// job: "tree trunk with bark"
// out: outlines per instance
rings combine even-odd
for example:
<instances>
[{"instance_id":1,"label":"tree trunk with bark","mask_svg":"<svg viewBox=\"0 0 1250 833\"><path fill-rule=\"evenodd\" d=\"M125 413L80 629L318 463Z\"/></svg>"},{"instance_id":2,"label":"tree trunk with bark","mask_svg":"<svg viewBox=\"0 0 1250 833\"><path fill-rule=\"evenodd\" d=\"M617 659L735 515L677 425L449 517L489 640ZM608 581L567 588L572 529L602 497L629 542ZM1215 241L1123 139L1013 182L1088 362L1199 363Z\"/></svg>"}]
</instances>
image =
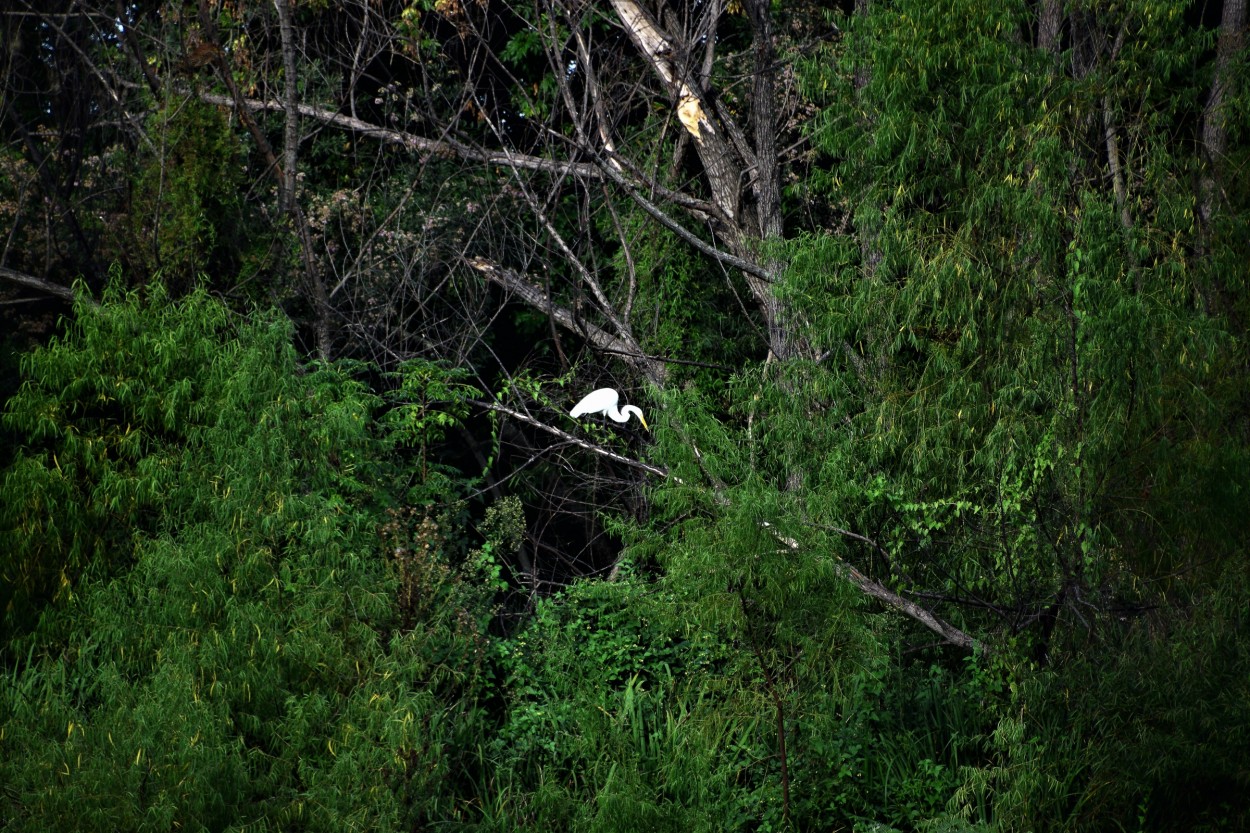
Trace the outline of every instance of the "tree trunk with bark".
<instances>
[{"instance_id":1,"label":"tree trunk with bark","mask_svg":"<svg viewBox=\"0 0 1250 833\"><path fill-rule=\"evenodd\" d=\"M1217 43L1215 72L1203 116L1202 139L1208 165L1200 183L1199 208L1204 225L1209 225L1217 207L1225 174L1224 169L1227 150L1226 103L1233 94L1233 58L1245 47L1246 0L1225 0Z\"/></svg>"}]
</instances>

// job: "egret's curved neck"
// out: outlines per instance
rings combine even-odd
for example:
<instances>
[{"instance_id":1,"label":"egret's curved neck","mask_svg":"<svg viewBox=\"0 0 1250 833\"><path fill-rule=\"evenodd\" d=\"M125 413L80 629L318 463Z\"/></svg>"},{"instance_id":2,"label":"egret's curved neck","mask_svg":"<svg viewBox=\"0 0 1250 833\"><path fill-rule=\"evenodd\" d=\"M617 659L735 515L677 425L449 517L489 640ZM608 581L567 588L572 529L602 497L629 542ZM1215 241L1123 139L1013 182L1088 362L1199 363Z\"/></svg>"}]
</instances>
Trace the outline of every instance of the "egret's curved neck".
<instances>
[{"instance_id":1,"label":"egret's curved neck","mask_svg":"<svg viewBox=\"0 0 1250 833\"><path fill-rule=\"evenodd\" d=\"M614 411L611 415L614 420L621 423L625 423L629 420L631 413L638 417L641 422L642 418L642 412L637 406L627 405L619 411Z\"/></svg>"}]
</instances>

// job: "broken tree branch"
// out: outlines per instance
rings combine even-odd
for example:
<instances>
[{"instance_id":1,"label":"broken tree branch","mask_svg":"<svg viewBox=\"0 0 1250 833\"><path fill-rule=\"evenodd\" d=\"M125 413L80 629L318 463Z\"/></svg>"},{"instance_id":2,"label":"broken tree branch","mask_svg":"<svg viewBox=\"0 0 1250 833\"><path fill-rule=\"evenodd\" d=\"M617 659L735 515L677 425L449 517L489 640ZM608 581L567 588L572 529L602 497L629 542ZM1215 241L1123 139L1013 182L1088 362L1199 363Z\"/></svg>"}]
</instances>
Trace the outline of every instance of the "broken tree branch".
<instances>
[{"instance_id":1,"label":"broken tree branch","mask_svg":"<svg viewBox=\"0 0 1250 833\"><path fill-rule=\"evenodd\" d=\"M53 295L72 303L78 296L74 289L45 279L5 267L0 266L0 277L26 287ZM84 294L84 296L92 306L99 306L97 302L88 295Z\"/></svg>"},{"instance_id":2,"label":"broken tree branch","mask_svg":"<svg viewBox=\"0 0 1250 833\"><path fill-rule=\"evenodd\" d=\"M634 341L613 334L593 323L578 317L570 310L555 303L541 286L515 271L482 257L465 258L466 264L489 280L515 295L529 305L545 313L561 326L584 337L599 350L621 356L624 361L644 374L649 381L661 387L668 374L666 364L645 355Z\"/></svg>"}]
</instances>

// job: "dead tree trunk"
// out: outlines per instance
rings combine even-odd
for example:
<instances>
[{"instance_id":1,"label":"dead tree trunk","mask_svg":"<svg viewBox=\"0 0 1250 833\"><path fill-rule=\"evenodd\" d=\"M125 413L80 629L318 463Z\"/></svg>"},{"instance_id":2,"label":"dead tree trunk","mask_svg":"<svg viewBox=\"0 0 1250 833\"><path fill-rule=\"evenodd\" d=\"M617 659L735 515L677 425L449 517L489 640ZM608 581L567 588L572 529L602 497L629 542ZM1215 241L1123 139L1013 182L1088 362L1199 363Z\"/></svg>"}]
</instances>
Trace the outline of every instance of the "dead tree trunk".
<instances>
[{"instance_id":1,"label":"dead tree trunk","mask_svg":"<svg viewBox=\"0 0 1250 833\"><path fill-rule=\"evenodd\" d=\"M762 257L762 242L782 235L780 203L780 174L777 145L776 66L768 4L762 0L746 3L753 37L752 141L748 140L726 109L717 105L715 91L701 88L697 74L680 59L693 53L694 44L681 41L665 30L634 0L611 0L624 29L676 104L676 113L683 127L690 133L721 221L714 231L736 257L758 264L759 269L743 272L745 280L766 321L771 355L783 359L802 354L802 339L773 290L786 265L778 259ZM744 183L752 199L744 203Z\"/></svg>"},{"instance_id":2,"label":"dead tree trunk","mask_svg":"<svg viewBox=\"0 0 1250 833\"><path fill-rule=\"evenodd\" d=\"M1227 151L1227 131L1225 123L1225 108L1234 91L1233 57L1244 48L1246 17L1246 0L1225 0L1217 45L1215 72L1203 117L1202 139L1207 160L1207 167L1200 184L1199 212L1204 226L1208 226L1216 210L1222 185L1224 161Z\"/></svg>"}]
</instances>

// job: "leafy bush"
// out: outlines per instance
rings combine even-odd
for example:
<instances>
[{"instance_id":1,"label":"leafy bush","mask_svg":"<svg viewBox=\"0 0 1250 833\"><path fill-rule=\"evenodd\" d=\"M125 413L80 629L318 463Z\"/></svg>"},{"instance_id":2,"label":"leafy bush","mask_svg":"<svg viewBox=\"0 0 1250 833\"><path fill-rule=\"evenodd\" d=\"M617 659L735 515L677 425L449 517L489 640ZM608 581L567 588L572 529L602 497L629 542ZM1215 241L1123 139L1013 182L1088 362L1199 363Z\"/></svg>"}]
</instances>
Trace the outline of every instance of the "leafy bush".
<instances>
[{"instance_id":1,"label":"leafy bush","mask_svg":"<svg viewBox=\"0 0 1250 833\"><path fill-rule=\"evenodd\" d=\"M475 698L486 681L479 595L465 590L455 573L439 565L441 539L401 512L380 530L383 485L372 480L370 461L384 459L388 442L371 417L378 400L338 368L297 364L287 322L266 314L241 321L201 292L173 305L157 291L148 299L112 292L98 310L81 303L65 338L26 357L26 384L9 405L7 421L25 443L2 481L6 544L19 558L10 619L23 632L6 641L1 689L0 815L8 829L231 829L249 826L315 830L398 829L465 818L461 795L481 725Z\"/></svg>"}]
</instances>

